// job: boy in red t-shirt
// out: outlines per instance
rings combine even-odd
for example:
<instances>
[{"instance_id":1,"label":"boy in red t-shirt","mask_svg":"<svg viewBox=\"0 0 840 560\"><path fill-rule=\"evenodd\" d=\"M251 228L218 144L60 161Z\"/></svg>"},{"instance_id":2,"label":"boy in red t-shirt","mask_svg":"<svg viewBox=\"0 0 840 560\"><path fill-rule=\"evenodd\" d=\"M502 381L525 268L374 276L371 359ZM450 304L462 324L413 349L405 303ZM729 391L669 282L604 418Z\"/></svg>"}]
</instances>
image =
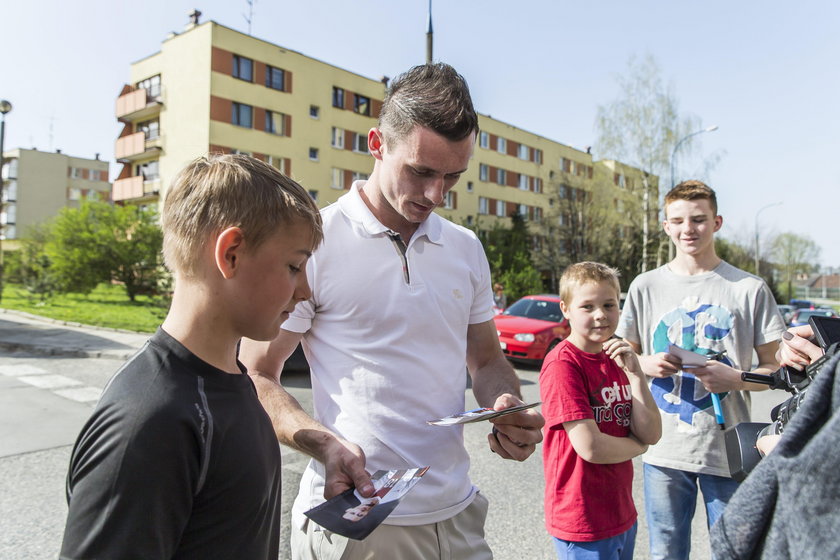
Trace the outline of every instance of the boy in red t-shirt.
<instances>
[{"instance_id":1,"label":"boy in red t-shirt","mask_svg":"<svg viewBox=\"0 0 840 560\"><path fill-rule=\"evenodd\" d=\"M660 415L636 356L627 342L612 336L618 326L620 289L616 270L599 263L583 262L567 267L560 281L561 309L572 327L569 336L546 356L539 378L543 414L546 420L543 453L545 477L545 513L547 529L553 537L559 559L633 559L637 513L632 499L633 459L659 440L661 433Z\"/></svg>"}]
</instances>

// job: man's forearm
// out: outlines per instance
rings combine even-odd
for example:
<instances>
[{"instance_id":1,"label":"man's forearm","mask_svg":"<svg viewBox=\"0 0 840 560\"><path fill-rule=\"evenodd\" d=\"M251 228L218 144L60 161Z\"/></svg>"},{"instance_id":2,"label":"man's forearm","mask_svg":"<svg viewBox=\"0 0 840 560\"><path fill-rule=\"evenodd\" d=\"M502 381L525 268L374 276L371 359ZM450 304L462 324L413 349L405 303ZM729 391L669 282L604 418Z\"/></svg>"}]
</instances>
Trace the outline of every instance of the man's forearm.
<instances>
[{"instance_id":1,"label":"man's forearm","mask_svg":"<svg viewBox=\"0 0 840 560\"><path fill-rule=\"evenodd\" d=\"M479 405L485 407L492 407L499 396L506 393L513 395L521 400L520 382L515 372L503 356L500 360L494 360L472 373L473 392Z\"/></svg>"}]
</instances>

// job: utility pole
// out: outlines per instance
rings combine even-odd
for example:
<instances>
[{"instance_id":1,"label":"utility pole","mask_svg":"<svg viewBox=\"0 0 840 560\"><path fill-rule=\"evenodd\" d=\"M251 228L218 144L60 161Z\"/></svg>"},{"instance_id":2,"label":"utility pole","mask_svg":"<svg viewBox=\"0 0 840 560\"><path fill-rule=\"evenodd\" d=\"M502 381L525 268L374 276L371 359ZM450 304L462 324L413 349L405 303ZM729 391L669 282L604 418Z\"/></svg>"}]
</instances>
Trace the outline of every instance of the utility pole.
<instances>
[{"instance_id":1,"label":"utility pole","mask_svg":"<svg viewBox=\"0 0 840 560\"><path fill-rule=\"evenodd\" d=\"M426 38L426 64L433 64L433 37L432 14L432 0L429 0L428 19L427 31Z\"/></svg>"}]
</instances>

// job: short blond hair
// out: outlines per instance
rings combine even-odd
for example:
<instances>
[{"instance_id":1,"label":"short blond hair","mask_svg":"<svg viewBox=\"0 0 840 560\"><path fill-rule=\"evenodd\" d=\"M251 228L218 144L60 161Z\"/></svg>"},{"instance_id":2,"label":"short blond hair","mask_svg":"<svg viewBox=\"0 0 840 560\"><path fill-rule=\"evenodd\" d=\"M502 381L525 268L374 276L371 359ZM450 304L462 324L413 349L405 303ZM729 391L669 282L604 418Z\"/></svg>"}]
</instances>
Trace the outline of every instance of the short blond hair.
<instances>
[{"instance_id":1,"label":"short blond hair","mask_svg":"<svg viewBox=\"0 0 840 560\"><path fill-rule=\"evenodd\" d=\"M166 193L163 203L162 220L164 261L170 270L188 276L196 276L204 246L209 238L230 227L240 227L245 237L248 250L256 249L279 229L294 221L308 225L313 233L313 251L322 241L321 217L317 206L305 189L273 167L253 157L242 155L212 155L195 159L179 173Z\"/></svg>"},{"instance_id":2,"label":"short blond hair","mask_svg":"<svg viewBox=\"0 0 840 560\"><path fill-rule=\"evenodd\" d=\"M619 274L618 270L601 263L586 261L571 265L565 269L560 280L560 298L568 305L571 301L575 290L581 286L588 283L608 283L615 289L617 298L620 298L620 290Z\"/></svg>"}]
</instances>

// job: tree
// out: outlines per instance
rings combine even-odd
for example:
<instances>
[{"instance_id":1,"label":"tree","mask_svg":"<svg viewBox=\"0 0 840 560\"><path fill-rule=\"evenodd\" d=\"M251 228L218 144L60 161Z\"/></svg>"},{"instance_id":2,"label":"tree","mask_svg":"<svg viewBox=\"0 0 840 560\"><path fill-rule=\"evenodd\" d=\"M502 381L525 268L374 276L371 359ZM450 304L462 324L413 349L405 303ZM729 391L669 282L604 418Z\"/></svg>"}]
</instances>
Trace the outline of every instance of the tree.
<instances>
[{"instance_id":1,"label":"tree","mask_svg":"<svg viewBox=\"0 0 840 560\"><path fill-rule=\"evenodd\" d=\"M20 257L19 279L29 293L38 297L42 303L55 292L57 286L51 267L51 261L46 252L46 245L50 235L50 228L45 223L28 227L26 234L22 239L19 253Z\"/></svg>"},{"instance_id":2,"label":"tree","mask_svg":"<svg viewBox=\"0 0 840 560\"><path fill-rule=\"evenodd\" d=\"M786 286L787 302L793 297L793 285L796 275L803 273L809 273L817 269L820 252L820 247L809 237L787 232L777 236L772 245L772 255L784 278Z\"/></svg>"},{"instance_id":3,"label":"tree","mask_svg":"<svg viewBox=\"0 0 840 560\"><path fill-rule=\"evenodd\" d=\"M539 272L532 263L529 249L531 237L527 223L519 213L514 213L510 215L511 225L509 229L496 222L490 230L479 231L481 236L491 269L491 275L494 281L504 285L509 304L525 295L542 292L542 280Z\"/></svg>"},{"instance_id":4,"label":"tree","mask_svg":"<svg viewBox=\"0 0 840 560\"><path fill-rule=\"evenodd\" d=\"M636 167L642 172L641 206L640 223L642 231L640 272L644 272L658 258L659 250L655 249L656 259L652 259L652 250L659 245L655 238L661 235L658 225L659 207L659 187L658 176L662 176L669 167L671 152L676 143L690 132L698 128L698 120L693 117L680 115L677 99L671 89L663 84L658 65L651 55L639 60L631 57L626 75L617 77L620 93L617 99L606 105L598 107L596 119L598 134L596 150L605 156ZM693 139L685 142L681 147L681 153L690 152Z\"/></svg>"},{"instance_id":5,"label":"tree","mask_svg":"<svg viewBox=\"0 0 840 560\"><path fill-rule=\"evenodd\" d=\"M558 291L559 276L565 268L571 264L586 260L602 262L618 269L628 284L636 274L636 265L638 261L639 229L637 225L626 219L627 214L638 215L637 200L633 197L620 197L604 177L594 180L591 191L576 188L560 183L550 184L551 208L538 229L540 242L533 256L538 268L549 272L552 291Z\"/></svg>"},{"instance_id":6,"label":"tree","mask_svg":"<svg viewBox=\"0 0 840 560\"><path fill-rule=\"evenodd\" d=\"M47 245L47 253L52 262L52 271L62 291L88 293L100 283L115 280L122 283L130 300L134 301L137 294L154 292L160 272L159 260L162 244L162 235L154 211L134 206L113 206L107 203L86 201L78 208L63 208L52 224L50 239Z\"/></svg>"}]
</instances>

